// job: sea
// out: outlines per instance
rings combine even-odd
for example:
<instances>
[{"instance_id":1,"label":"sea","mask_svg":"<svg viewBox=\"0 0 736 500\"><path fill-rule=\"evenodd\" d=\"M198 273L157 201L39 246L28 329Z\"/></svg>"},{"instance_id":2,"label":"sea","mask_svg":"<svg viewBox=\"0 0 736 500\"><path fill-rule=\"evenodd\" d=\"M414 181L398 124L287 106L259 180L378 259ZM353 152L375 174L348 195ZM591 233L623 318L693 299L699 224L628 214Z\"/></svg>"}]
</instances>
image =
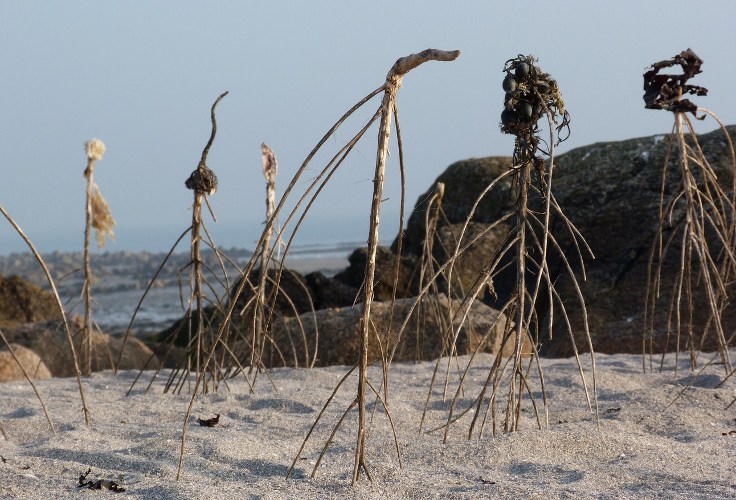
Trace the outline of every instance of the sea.
<instances>
[{"instance_id":1,"label":"sea","mask_svg":"<svg viewBox=\"0 0 736 500\"><path fill-rule=\"evenodd\" d=\"M182 316L188 307L190 259L188 252L175 253L168 257L166 252L111 251L91 255L92 280L92 318L102 331L115 335L122 335L130 328L131 333L142 339L160 332ZM296 245L291 248L285 261L288 268L304 274L319 271L330 277L348 266L348 257L357 248L365 245L361 242L351 241L337 243ZM67 313L83 315L82 292L84 282L82 270L83 253L55 251L41 254L50 271ZM236 247L220 250L227 258L220 261L211 250L203 250L202 257L206 268L205 277L209 284L207 294L209 300L223 296L252 256L252 251ZM30 252L18 252L0 256L0 275L7 276L18 275L46 289L49 285L40 267ZM156 280L152 280L160 266L160 271Z\"/></svg>"}]
</instances>

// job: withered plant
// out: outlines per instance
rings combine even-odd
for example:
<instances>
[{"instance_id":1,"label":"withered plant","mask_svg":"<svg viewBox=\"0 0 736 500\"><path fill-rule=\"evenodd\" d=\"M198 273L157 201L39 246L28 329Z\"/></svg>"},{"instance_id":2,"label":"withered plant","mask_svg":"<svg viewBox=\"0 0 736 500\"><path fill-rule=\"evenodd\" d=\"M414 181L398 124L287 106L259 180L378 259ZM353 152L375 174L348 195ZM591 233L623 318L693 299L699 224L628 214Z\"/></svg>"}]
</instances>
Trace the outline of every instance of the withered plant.
<instances>
[{"instance_id":1,"label":"withered plant","mask_svg":"<svg viewBox=\"0 0 736 500\"><path fill-rule=\"evenodd\" d=\"M224 312L226 300L219 297L219 289L225 290L225 298L231 285L225 266L225 261L239 270L238 266L221 253L210 236L201 211L206 204L214 221L215 217L207 198L217 191L218 183L216 175L207 165L207 156L216 136L217 126L215 111L217 105L229 92L225 92L216 99L211 108L211 134L204 148L196 169L190 175L184 185L194 192L191 224L178 238L151 279L134 311L123 339L121 353L130 334L137 314L146 296L170 257L186 236L190 235L190 261L178 271L180 279L180 296L185 315L168 337L162 340L166 346L166 351L149 384L149 388L159 373L161 368L170 358L176 368L170 372L165 384L164 392L180 393L191 381L190 374L203 374L203 383L196 386L204 392L216 391L220 382L225 378L225 364L237 364L234 354L229 350L226 343L221 343L220 357L212 359L208 356L217 349L218 343L213 341L214 324ZM220 267L219 272L206 265L202 258L202 244L212 250ZM184 292L181 276L189 270L189 281L188 294ZM131 386L129 393L136 384L142 373L140 373ZM117 357L116 370L120 363L121 357ZM208 276L218 282L211 282Z\"/></svg>"},{"instance_id":2,"label":"withered plant","mask_svg":"<svg viewBox=\"0 0 736 500\"><path fill-rule=\"evenodd\" d=\"M398 135L398 112L396 104L396 96L406 74L413 69L428 61L451 61L459 57L460 51L444 51L433 49L427 50L398 59L389 72L383 85L360 102L348 114L382 91L383 97L381 105L370 121L349 143L350 149L344 148L346 154L374 121L380 117L373 195L371 205L367 263L362 288L363 300L360 327L360 349L358 362L339 382L318 416L303 443L287 475L291 474L295 465L317 425L335 396L352 373L357 369L358 375L356 396L337 422L321 450L312 475L314 475L335 435L349 413L356 408L358 412L358 427L353 468L352 481L353 485L358 481L362 470L370 480L366 457L366 442L368 430L368 417L366 407L368 392L372 392L380 406L385 412L396 438L396 433L385 397L388 356L388 332L386 332L386 345L380 341L381 334L371 327L371 306L373 301L378 241L379 220L392 119L396 119ZM380 359L384 368L382 384L374 384L368 379L369 355L369 338L372 334L378 336L381 349ZM403 150L400 135L398 137L399 155L403 179ZM401 464L399 448L396 441L398 459ZM322 142L333 133L333 128ZM385 391L382 397L381 388ZM340 162L345 158L342 154Z\"/></svg>"},{"instance_id":3,"label":"withered plant","mask_svg":"<svg viewBox=\"0 0 736 500\"><path fill-rule=\"evenodd\" d=\"M575 350L588 407L597 414L595 364L583 296L572 264L551 229L550 219L555 217L574 240L577 265L584 270L581 248L593 257L582 236L564 214L553 193L555 146L568 137L570 119L556 81L538 67L534 57L521 55L507 61L503 70L504 107L501 116L501 131L516 136L512 168L489 184L475 202L457 239L455 251L443 266L451 275L455 260L466 249L499 224L514 221L508 236L486 265L454 314L449 354L455 352L454 346L472 304L484 290L494 293L493 282L500 272L510 268L515 271L514 290L500 309L497 324L503 325L504 334L499 350L478 393L466 407L459 408L460 396L464 394L470 370L493 329L487 332L461 372L445 424L433 430L444 430L444 441L448 439L450 427L466 415L470 419L468 437L472 437L476 429L481 437L490 415L493 434L500 428L505 432L518 431L525 396L529 399L539 428L548 425L547 400L542 369L537 354L541 343L540 332L546 325L547 337L552 337L556 311L561 315L563 328L575 344L568 316L571 305L563 302L556 289L557 277L550 272L549 259L552 253L561 264L577 295L579 312L582 316L591 359L593 394L592 401L582 364ZM513 188L514 210L471 239L464 234L480 202L490 191L510 175ZM548 141L542 139L538 121L545 117L549 133ZM433 376L420 429L422 429L436 379ZM446 394L450 359L443 394ZM546 296L546 305L540 305L542 295ZM541 396L542 415L537 400Z\"/></svg>"},{"instance_id":4,"label":"withered plant","mask_svg":"<svg viewBox=\"0 0 736 500\"><path fill-rule=\"evenodd\" d=\"M284 272L292 273L283 267L286 254L280 255L283 242L280 232L273 238L276 227L276 179L278 172L278 164L274 151L266 144L262 142L261 151L263 176L266 181L266 229L263 235L263 243L258 245L258 271L257 280L252 280L249 275L246 279L250 298L238 312L239 317L245 319L245 326L249 326L251 334L249 359L244 359L243 363L248 365L251 373L267 363L272 366L274 359L280 359L283 364L289 364L279 347L277 340L273 338L274 323L281 315L277 301L286 302L297 320L304 352L303 366L312 367L316 361L318 333L314 308L308 288L297 277L293 281L302 287L301 293L309 303L314 320L315 332L313 356L310 357L310 347L293 298L281 287L281 278ZM300 360L294 347L293 366L300 366ZM269 361L264 360L267 348L272 355ZM291 333L287 332L291 345L300 341L291 338Z\"/></svg>"},{"instance_id":5,"label":"withered plant","mask_svg":"<svg viewBox=\"0 0 736 500\"><path fill-rule=\"evenodd\" d=\"M93 343L93 323L91 313L91 293L93 277L90 268L90 235L91 229L95 229L98 247L102 248L105 244L105 238L114 236L113 230L115 223L108 205L93 178L95 163L103 158L106 148L103 142L97 139L91 139L85 143L85 150L87 158L87 165L84 171L84 176L87 182L86 191L86 217L84 237L84 284L83 288L84 312L84 323L81 341L81 354L83 366L83 375L88 376L92 373Z\"/></svg>"},{"instance_id":6,"label":"withered plant","mask_svg":"<svg viewBox=\"0 0 736 500\"><path fill-rule=\"evenodd\" d=\"M215 335L214 343L220 342L227 334L240 296L252 284L246 279L259 263L259 257L269 246L277 219L298 182L317 153L347 119L376 95L383 93L384 97L380 107L360 130L336 153L322 170L313 178L287 215L275 237L277 241L285 240L284 253L274 275L273 282L277 287L284 270L284 260L301 225L319 195L359 141L377 120L381 120L378 143L370 221L369 246L369 256L363 287L363 313L360 354L355 366L337 385L332 395L325 404L325 409L332 403L334 396L353 372L357 369L359 373L357 395L336 424L320 455L320 461L342 423L351 410L358 408L358 434L353 475L353 482L357 481L360 471L367 471L365 458L366 418L366 395L368 388L378 396L377 386L368 381L368 337L371 333L370 310L373 297L379 218L391 121L392 117L398 119L398 114L395 103L396 94L405 74L422 63L432 60L453 60L459 55L459 51L450 52L428 49L423 52L399 59L389 73L384 83L353 106L332 126L308 155L290 182L269 219L257 244L253 257L244 268L238 285L231 295L229 304ZM196 385L184 421L177 478L181 477L186 441L186 428L194 406ZM320 413L297 455L295 462L324 414L324 409ZM403 168L403 153L399 137L399 158ZM206 367L213 354L211 350L204 361ZM291 231L289 238L282 238L287 230ZM390 419L386 405L382 400L384 410ZM199 375L197 385L202 381Z\"/></svg>"},{"instance_id":7,"label":"withered plant","mask_svg":"<svg viewBox=\"0 0 736 500\"><path fill-rule=\"evenodd\" d=\"M43 271L53 296L63 323L65 333L76 375L85 422L88 426L90 423L90 413L87 407L84 392L79 364L72 333L68 323L66 312L60 298L54 281L49 270L42 257L30 239L16 222L9 214L1 204L0 211L3 215L26 244ZM56 432L45 404L36 386L24 368L19 362L7 339L0 329L0 337L13 358L21 370L26 379L32 387L42 407L52 432ZM5 432L2 432L6 439Z\"/></svg>"},{"instance_id":8,"label":"withered plant","mask_svg":"<svg viewBox=\"0 0 736 500\"><path fill-rule=\"evenodd\" d=\"M202 362L208 351L214 351L215 345L212 341L211 334L206 327L204 314L205 294L203 289L201 248L202 240L202 230L206 231L202 217L202 208L203 202L209 204L207 197L212 195L217 191L218 180L215 174L206 164L207 157L217 132L215 109L220 100L229 93L224 91L214 102L211 109L211 116L212 128L211 135L203 151L197 167L186 181L185 186L194 192L194 201L192 207L191 240L190 239L191 261L190 288L189 307L187 313L188 323L188 346L193 346L193 356L189 356L188 361L193 359L195 372L208 372L209 367ZM207 393L207 377L203 384L203 390ZM213 378L217 381L217 375L213 371Z\"/></svg>"},{"instance_id":9,"label":"withered plant","mask_svg":"<svg viewBox=\"0 0 736 500\"><path fill-rule=\"evenodd\" d=\"M734 372L727 347L733 344L735 334L724 327L724 315L734 298L736 270L736 205L734 201L736 181L736 158L731 138L725 127L715 114L687 99L688 95L707 96L707 88L687 83L701 71L702 61L690 48L672 58L655 63L644 75L644 99L646 108L670 111L674 116L674 124L669 139L669 148L662 170L659 216L659 225L650 251L644 321L643 349L645 371L648 352L649 370L653 369L653 354L662 351L661 370L665 352L675 349L678 358L681 351L688 351L691 369L698 368L698 353L704 348L715 349L728 376ZM730 172L719 178L703 152L690 115L700 120L711 116L720 126L731 157ZM664 275L666 266L675 263L676 275L672 281ZM678 66L682 71L668 74L661 71ZM657 312L662 306L666 306L666 315Z\"/></svg>"}]
</instances>

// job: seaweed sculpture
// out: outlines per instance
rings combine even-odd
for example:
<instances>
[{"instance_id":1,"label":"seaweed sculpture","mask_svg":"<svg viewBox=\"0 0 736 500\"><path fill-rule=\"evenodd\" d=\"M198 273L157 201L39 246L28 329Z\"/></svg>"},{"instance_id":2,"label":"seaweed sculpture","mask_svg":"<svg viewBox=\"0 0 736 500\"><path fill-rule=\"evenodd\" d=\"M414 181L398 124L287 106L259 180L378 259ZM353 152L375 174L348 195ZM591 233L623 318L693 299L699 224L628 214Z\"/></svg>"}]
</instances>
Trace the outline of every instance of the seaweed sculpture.
<instances>
[{"instance_id":1,"label":"seaweed sculpture","mask_svg":"<svg viewBox=\"0 0 736 500\"><path fill-rule=\"evenodd\" d=\"M669 149L663 166L660 195L659 226L650 250L643 334L644 369L648 368L645 353L649 353L649 368L653 369L652 354L657 351L666 352L674 347L678 356L683 349L688 351L692 370L698 367L698 354L704 347L715 348L728 377L734 371L728 350L734 339L734 334L726 330L722 319L734 295L733 281L736 276L736 205L734 197L736 192L736 159L732 141L724 125L713 112L699 106L684 96L707 96L708 89L688 83L692 78L701 73L702 61L690 48L671 58L655 63L644 74L644 99L646 108L670 111L674 116L674 124L669 139ZM719 179L700 146L689 114L701 121L709 116L719 124L731 156L730 174ZM680 262L671 290L665 290L663 272L668 255L672 262ZM662 328L657 310L662 300L668 302L664 330L664 345L656 345L657 331ZM662 73L666 69L679 67L681 72Z\"/></svg>"},{"instance_id":2,"label":"seaweed sculpture","mask_svg":"<svg viewBox=\"0 0 736 500\"><path fill-rule=\"evenodd\" d=\"M456 315L465 315L471 304L485 288L489 288L493 294L493 279L505 268L515 269L515 289L501 308L499 320L504 322L504 335L501 347L477 396L464 409L458 408L461 394L466 394L466 384L477 354L482 346L482 341L462 372L445 424L435 430L444 429L444 441L448 439L450 427L464 416L472 414L468 436L472 436L477 427L481 437L490 412L494 436L500 423L504 432L518 431L522 411L522 400L528 395L539 427L548 425L547 402L542 369L537 356L540 344L540 326L546 323L548 335L552 336L555 311L559 311L574 348L589 409L597 414L595 364L584 299L571 262L551 231L550 217L556 217L576 242L573 251L584 274L583 251L593 256L582 236L563 212L552 191L554 167L555 146L569 137L570 119L556 81L540 69L533 56L520 55L507 61L503 69L504 106L501 115L501 131L515 136L512 168L494 180L480 195L467 218L455 251L456 256L471 243L463 241L463 235L479 203L501 180L511 175L515 208L503 220L513 220L513 228L465 298L466 305ZM555 288L556 276L549 270L548 259L551 253L555 253L576 291L591 359L593 394L592 401L583 367L578 355L568 316L571 305L563 303ZM538 380L545 416L540 415L533 386ZM542 129L537 122L547 118L549 140L542 139ZM540 304L541 294L546 294L547 311ZM511 355L507 358L500 354L508 345ZM498 406L504 418L498 422ZM453 333L454 342L458 339L459 329ZM432 393L430 386L425 413ZM547 316L540 318L540 312Z\"/></svg>"}]
</instances>

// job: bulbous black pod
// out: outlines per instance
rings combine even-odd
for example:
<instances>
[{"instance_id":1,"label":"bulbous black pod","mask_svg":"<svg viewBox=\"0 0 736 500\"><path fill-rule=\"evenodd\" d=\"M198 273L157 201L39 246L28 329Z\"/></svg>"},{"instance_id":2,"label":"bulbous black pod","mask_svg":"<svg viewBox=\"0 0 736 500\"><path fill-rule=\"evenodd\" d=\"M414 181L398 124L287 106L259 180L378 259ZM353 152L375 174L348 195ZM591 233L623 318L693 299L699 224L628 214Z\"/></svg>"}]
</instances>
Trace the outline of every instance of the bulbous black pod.
<instances>
[{"instance_id":1,"label":"bulbous black pod","mask_svg":"<svg viewBox=\"0 0 736 500\"><path fill-rule=\"evenodd\" d=\"M508 93L510 92L514 92L516 90L517 86L517 82L511 75L507 75L502 84L503 88L504 91Z\"/></svg>"},{"instance_id":2,"label":"bulbous black pod","mask_svg":"<svg viewBox=\"0 0 736 500\"><path fill-rule=\"evenodd\" d=\"M517 107L516 111L521 119L528 119L532 117L533 113L533 108L531 104L522 100Z\"/></svg>"},{"instance_id":3,"label":"bulbous black pod","mask_svg":"<svg viewBox=\"0 0 736 500\"><path fill-rule=\"evenodd\" d=\"M520 79L522 79L528 76L530 72L530 68L529 64L525 62L522 62L516 66L515 71L515 75Z\"/></svg>"},{"instance_id":4,"label":"bulbous black pod","mask_svg":"<svg viewBox=\"0 0 736 500\"><path fill-rule=\"evenodd\" d=\"M501 121L502 125L507 126L515 124L519 121L519 116L515 111L507 109L503 109L501 116Z\"/></svg>"}]
</instances>

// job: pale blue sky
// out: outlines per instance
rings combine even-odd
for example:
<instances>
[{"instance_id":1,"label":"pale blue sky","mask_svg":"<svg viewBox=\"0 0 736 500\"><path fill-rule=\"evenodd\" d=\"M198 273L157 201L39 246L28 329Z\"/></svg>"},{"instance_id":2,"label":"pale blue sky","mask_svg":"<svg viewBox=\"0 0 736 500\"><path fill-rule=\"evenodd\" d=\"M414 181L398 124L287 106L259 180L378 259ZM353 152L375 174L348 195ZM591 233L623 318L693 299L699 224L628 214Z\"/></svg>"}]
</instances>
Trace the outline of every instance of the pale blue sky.
<instances>
[{"instance_id":1,"label":"pale blue sky","mask_svg":"<svg viewBox=\"0 0 736 500\"><path fill-rule=\"evenodd\" d=\"M451 162L470 157L511 154L512 140L499 132L498 123L503 99L501 70L505 61L521 53L539 56L539 65L557 79L572 117L572 134L560 152L592 143L669 132L673 118L667 113L643 109L642 74L648 65L691 47L705 62L697 83L710 89L709 96L696 101L719 114L726 123L736 123L736 74L734 34L736 3L730 0L696 2L676 0L465 2L408 1L312 1L308 2L76 1L37 2L4 0L0 5L0 64L3 76L0 94L0 201L43 251L81 249L84 216L83 143L94 136L106 142L107 154L94 173L118 223L117 242L108 249L164 250L189 223L192 194L182 184L196 165L210 132L209 109L216 96L227 89L230 93L218 107L219 132L207 162L220 178L220 190L210 199L219 221L208 225L217 244L249 247L259 237L264 210L264 182L261 175L260 142L268 142L279 158L278 194L330 125L357 100L381 84L396 58L430 47L463 51L457 62L425 64L407 76L398 98L407 165L408 207ZM301 241L366 240L377 134L373 129L319 200ZM394 153L388 173L382 221L382 243L390 243L398 227L399 180ZM313 164L312 175L378 106L378 101L327 144L330 149ZM7 223L0 223L0 254L25 248ZM712 130L716 125L708 120L700 130Z\"/></svg>"}]
</instances>

